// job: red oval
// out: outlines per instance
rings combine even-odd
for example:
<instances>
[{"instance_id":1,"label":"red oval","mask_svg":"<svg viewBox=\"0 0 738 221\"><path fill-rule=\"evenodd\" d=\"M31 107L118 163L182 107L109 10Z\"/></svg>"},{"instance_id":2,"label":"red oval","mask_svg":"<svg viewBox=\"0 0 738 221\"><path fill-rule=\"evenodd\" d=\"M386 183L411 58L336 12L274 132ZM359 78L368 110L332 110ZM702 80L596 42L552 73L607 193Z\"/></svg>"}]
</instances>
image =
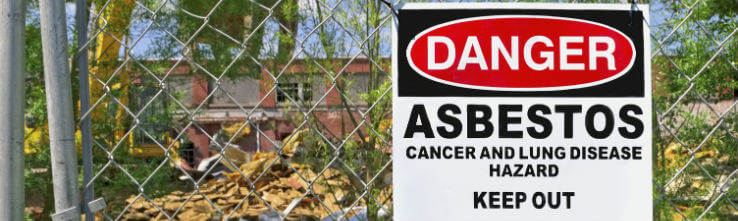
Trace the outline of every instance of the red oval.
<instances>
[{"instance_id":1,"label":"red oval","mask_svg":"<svg viewBox=\"0 0 738 221\"><path fill-rule=\"evenodd\" d=\"M513 91L552 91L587 87L601 84L615 79L621 76L631 68L635 60L635 48L632 41L620 31L602 24L584 20L559 17L519 15L477 17L457 20L434 26L418 34L410 43L406 53L411 67L426 78L446 84L475 89ZM441 41L434 41L434 59L437 66L429 66L428 41L431 35L434 39L447 38L453 43L453 64L447 68L442 64L449 59L449 47ZM497 69L493 69L492 39L496 35L511 57L508 63L503 50L496 50L498 55ZM566 63L562 63L562 50L571 50L566 56ZM551 45L546 45L540 37L549 38ZM525 50L526 42L534 40L531 44L530 50ZM513 36L517 36L517 47L513 48ZM466 65L461 65L461 57L467 58ZM562 49L562 40L568 40L566 47ZM510 63L515 63L516 56L518 65L516 70ZM469 48L467 56L463 54L465 46ZM542 62L546 68L542 70L537 70ZM478 45L469 37L476 37ZM596 65L590 65L590 60L594 60ZM550 58L553 65L546 63ZM552 56L547 56L547 52L551 52ZM518 50L515 57L513 50ZM481 50L481 56L476 52Z\"/></svg>"}]
</instances>

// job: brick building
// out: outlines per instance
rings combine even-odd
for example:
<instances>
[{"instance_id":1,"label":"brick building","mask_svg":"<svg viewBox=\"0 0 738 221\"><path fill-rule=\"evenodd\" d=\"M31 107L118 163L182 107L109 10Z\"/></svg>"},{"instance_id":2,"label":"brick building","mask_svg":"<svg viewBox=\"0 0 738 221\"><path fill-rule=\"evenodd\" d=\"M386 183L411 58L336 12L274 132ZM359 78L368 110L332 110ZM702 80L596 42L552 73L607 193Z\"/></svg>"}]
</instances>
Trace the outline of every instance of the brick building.
<instances>
[{"instance_id":1,"label":"brick building","mask_svg":"<svg viewBox=\"0 0 738 221\"><path fill-rule=\"evenodd\" d=\"M297 60L290 64L279 81L281 91L276 89L272 77L263 70L260 78L243 77L233 80L225 79L220 82L220 89L216 89L213 80L202 75L192 74L188 65L180 65L174 69L167 81L169 90L180 95L182 104L193 110L198 106L203 105L194 117L197 126L186 127L186 138L190 141L191 147L186 141L182 147L185 152L192 151L184 156L194 166L201 160L210 156L209 146L211 141L208 135L213 136L227 123L236 123L240 124L246 120L247 112L253 111L251 118L258 128L250 127L251 132L240 138L234 143L247 152L270 151L295 130L296 125L290 115L295 115L296 102L305 105L304 109L311 109L306 105L314 105L313 116L323 124L328 131L340 139L346 137L354 128L354 124L350 122L346 108L342 105L339 91L323 72L311 73L303 60ZM354 117L361 120L356 110L364 111L369 107L358 95L367 91L370 67L376 72L376 66L366 58L357 58L347 65L338 81L344 86L342 90L349 99ZM350 59L337 59L339 70ZM390 77L379 71L382 78ZM295 101L290 100L285 94L289 94ZM381 68L389 73L387 67Z\"/></svg>"}]
</instances>

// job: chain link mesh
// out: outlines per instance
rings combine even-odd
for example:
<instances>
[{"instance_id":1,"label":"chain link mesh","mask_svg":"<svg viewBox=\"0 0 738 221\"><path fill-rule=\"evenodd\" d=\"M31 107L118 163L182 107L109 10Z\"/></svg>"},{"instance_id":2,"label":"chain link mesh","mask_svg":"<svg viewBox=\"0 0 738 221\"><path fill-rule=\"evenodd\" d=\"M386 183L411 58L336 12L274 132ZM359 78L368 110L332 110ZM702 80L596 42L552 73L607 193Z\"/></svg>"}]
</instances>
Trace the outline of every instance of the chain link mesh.
<instances>
[{"instance_id":1,"label":"chain link mesh","mask_svg":"<svg viewBox=\"0 0 738 221\"><path fill-rule=\"evenodd\" d=\"M345 0L251 0L247 1L93 0L90 7L90 39L77 54L90 57L91 109L78 117L92 120L94 176L84 189L94 186L98 197L103 197L110 203L96 218L108 220L142 219L154 217L136 217L143 210L159 214L156 219L173 220L194 217L184 208L197 207L211 218L222 219L246 218L252 205L262 205L259 215L281 220L306 218L295 215L298 205L310 204L322 214L314 217L340 220L362 212L370 219L392 219L391 190L391 123L390 30L393 12L387 4L377 1ZM738 71L735 34L738 30L735 14L716 22L717 12L702 8L710 2L696 0L651 9L666 11L657 26L650 23L654 72L654 107L657 123L654 129L654 216L659 219L712 220L735 219L738 211L735 204L736 140L734 85L715 82L733 82ZM273 153L256 173L246 170L230 156L229 149L238 149L242 134L252 134L261 145L274 147ZM247 191L228 203L208 189L221 166L238 169L220 179L238 179ZM307 185L285 203L258 189L277 179L278 173L295 174L296 181ZM184 151L185 139L199 133L218 161L196 172L187 165L197 150ZM292 126L288 135L304 131L305 136L285 136L284 141L277 138L278 126L266 124L276 117ZM249 94L237 93L239 79L254 79L258 87L255 98L248 100ZM162 199L172 192L180 192L181 198L174 207ZM326 183L337 173L345 182L334 185ZM158 154L140 156L143 146ZM298 151L284 148L298 141ZM693 39L705 39L705 45L694 45ZM229 125L236 132L224 133L222 129ZM205 86L200 95L183 91L194 91ZM360 79L356 73L366 74L368 79ZM306 166L317 172L307 173Z\"/></svg>"}]
</instances>

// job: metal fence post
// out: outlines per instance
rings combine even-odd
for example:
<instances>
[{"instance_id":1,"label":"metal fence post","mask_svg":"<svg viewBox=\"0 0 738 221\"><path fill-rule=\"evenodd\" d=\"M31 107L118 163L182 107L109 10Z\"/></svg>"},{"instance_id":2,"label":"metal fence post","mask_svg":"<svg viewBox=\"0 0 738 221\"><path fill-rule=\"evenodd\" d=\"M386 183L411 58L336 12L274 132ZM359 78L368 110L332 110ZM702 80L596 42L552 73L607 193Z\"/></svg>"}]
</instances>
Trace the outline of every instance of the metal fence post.
<instances>
[{"instance_id":1,"label":"metal fence post","mask_svg":"<svg viewBox=\"0 0 738 221\"><path fill-rule=\"evenodd\" d=\"M55 209L57 213L54 218L60 217L64 220L79 220L79 206L78 173L75 139L75 121L73 113L73 106L70 73L69 68L66 17L64 1L52 0L39 1L45 82L49 127L49 132L51 151L51 162L54 192Z\"/></svg>"},{"instance_id":2,"label":"metal fence post","mask_svg":"<svg viewBox=\"0 0 738 221\"><path fill-rule=\"evenodd\" d=\"M0 79L0 133L0 176L4 181L0 182L0 217L9 220L24 220L24 117L25 102L24 97L24 88L25 68L24 64L25 54L25 2L21 0L5 0L0 3L0 42L0 65L3 69Z\"/></svg>"},{"instance_id":3,"label":"metal fence post","mask_svg":"<svg viewBox=\"0 0 738 221\"><path fill-rule=\"evenodd\" d=\"M76 5L76 18L77 44L80 48L76 56L78 71L80 110L80 114L82 115L88 112L90 106L88 58L87 47L86 47L88 31L87 27L88 23L88 17L86 0L77 0ZM85 218L94 217L94 213L88 208L88 203L94 199L94 187L91 182L94 172L92 162L91 133L91 124L89 115L83 119L80 119L80 127L82 143L83 171L83 195L82 206Z\"/></svg>"}]
</instances>

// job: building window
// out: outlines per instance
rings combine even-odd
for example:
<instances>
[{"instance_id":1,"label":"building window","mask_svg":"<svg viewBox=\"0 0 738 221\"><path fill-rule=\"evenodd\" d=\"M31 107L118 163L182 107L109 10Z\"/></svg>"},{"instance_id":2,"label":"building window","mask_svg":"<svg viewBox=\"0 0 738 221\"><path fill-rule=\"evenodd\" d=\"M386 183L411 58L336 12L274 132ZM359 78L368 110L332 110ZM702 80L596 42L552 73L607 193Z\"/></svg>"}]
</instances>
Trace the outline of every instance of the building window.
<instances>
[{"instance_id":1,"label":"building window","mask_svg":"<svg viewBox=\"0 0 738 221\"><path fill-rule=\"evenodd\" d=\"M152 145L158 143L162 145L167 145L172 122L172 114L168 108L168 102L169 98L161 95L154 97L159 89L150 83L151 79L144 78L140 78L138 84L132 85L130 89L131 107L135 113L140 113L137 117L139 121L138 128L133 132L132 139L136 145ZM115 109L117 109L117 105L113 105ZM151 103L146 106L150 101ZM153 137L156 141L152 140Z\"/></svg>"},{"instance_id":2,"label":"building window","mask_svg":"<svg viewBox=\"0 0 738 221\"><path fill-rule=\"evenodd\" d=\"M276 102L285 102L291 100L287 96L291 97L295 102L308 102L312 101L313 94L312 91L312 85L308 82L291 82L287 83L278 83L277 85L282 91L278 90L276 96Z\"/></svg>"}]
</instances>

